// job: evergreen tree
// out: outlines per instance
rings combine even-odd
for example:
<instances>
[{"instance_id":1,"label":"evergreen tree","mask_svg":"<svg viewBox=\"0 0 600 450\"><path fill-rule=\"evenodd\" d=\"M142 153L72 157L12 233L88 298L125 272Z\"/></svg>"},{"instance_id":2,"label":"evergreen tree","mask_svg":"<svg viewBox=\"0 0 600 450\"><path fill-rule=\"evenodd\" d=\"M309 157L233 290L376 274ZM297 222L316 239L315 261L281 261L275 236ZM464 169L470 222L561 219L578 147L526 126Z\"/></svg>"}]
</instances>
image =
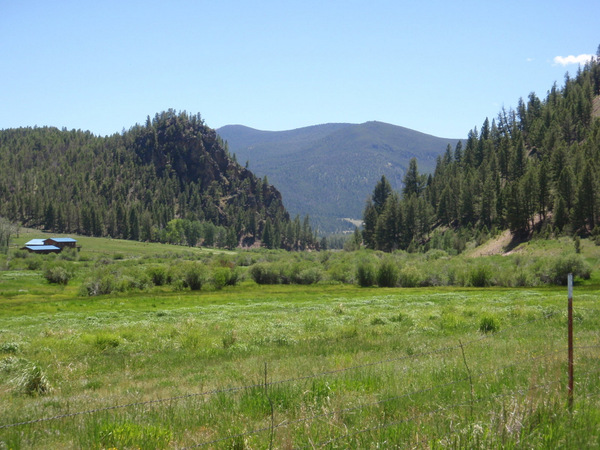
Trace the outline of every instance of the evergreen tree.
<instances>
[{"instance_id":1,"label":"evergreen tree","mask_svg":"<svg viewBox=\"0 0 600 450\"><path fill-rule=\"evenodd\" d=\"M139 240L139 231L140 231L138 215L135 207L132 207L129 211L129 217L128 221L129 229L129 239L134 240Z\"/></svg>"},{"instance_id":2,"label":"evergreen tree","mask_svg":"<svg viewBox=\"0 0 600 450\"><path fill-rule=\"evenodd\" d=\"M271 249L274 248L273 235L273 228L270 219L267 219L267 220L264 227L262 237L262 245L267 248Z\"/></svg>"},{"instance_id":3,"label":"evergreen tree","mask_svg":"<svg viewBox=\"0 0 600 450\"><path fill-rule=\"evenodd\" d=\"M575 189L574 188L574 175L572 170L570 166L566 166L561 170L556 189L558 194L562 197L565 202L566 209L569 210L574 206Z\"/></svg>"},{"instance_id":4,"label":"evergreen tree","mask_svg":"<svg viewBox=\"0 0 600 450\"><path fill-rule=\"evenodd\" d=\"M382 213L383 209L388 198L392 192L391 186L385 176L382 176L380 180L376 185L372 197L372 201L378 215Z\"/></svg>"},{"instance_id":5,"label":"evergreen tree","mask_svg":"<svg viewBox=\"0 0 600 450\"><path fill-rule=\"evenodd\" d=\"M483 189L481 202L481 206L479 215L481 223L489 229L494 221L496 216L496 201L495 184L493 179L490 177L485 180L483 185Z\"/></svg>"},{"instance_id":6,"label":"evergreen tree","mask_svg":"<svg viewBox=\"0 0 600 450\"><path fill-rule=\"evenodd\" d=\"M417 161L414 157L410 159L409 166L405 175L403 179L403 195L405 199L412 195L418 196L421 192L421 180L418 172Z\"/></svg>"},{"instance_id":7,"label":"evergreen tree","mask_svg":"<svg viewBox=\"0 0 600 450\"><path fill-rule=\"evenodd\" d=\"M596 204L597 200L596 189L591 163L588 161L585 166L581 180L579 184L575 206L575 228L589 227L590 230L594 228L596 224Z\"/></svg>"},{"instance_id":8,"label":"evergreen tree","mask_svg":"<svg viewBox=\"0 0 600 450\"><path fill-rule=\"evenodd\" d=\"M562 232L569 221L569 211L566 205L565 201L561 195L558 195L555 201L554 215L553 220L555 228Z\"/></svg>"},{"instance_id":9,"label":"evergreen tree","mask_svg":"<svg viewBox=\"0 0 600 450\"><path fill-rule=\"evenodd\" d=\"M509 184L506 189L507 193L506 198L507 206L506 220L511 231L515 232L525 230L528 224L527 220L528 220L527 214L524 207L522 184L516 181Z\"/></svg>"},{"instance_id":10,"label":"evergreen tree","mask_svg":"<svg viewBox=\"0 0 600 450\"><path fill-rule=\"evenodd\" d=\"M403 225L403 221L400 200L396 193L392 193L387 199L382 212L378 218L375 230L376 249L387 251L392 251L401 247L401 229Z\"/></svg>"},{"instance_id":11,"label":"evergreen tree","mask_svg":"<svg viewBox=\"0 0 600 450\"><path fill-rule=\"evenodd\" d=\"M541 164L538 174L538 212L541 216L543 220L545 220L547 211L549 206L550 194L550 183L548 171L549 171L549 166L546 159L544 159Z\"/></svg>"},{"instance_id":12,"label":"evergreen tree","mask_svg":"<svg viewBox=\"0 0 600 450\"><path fill-rule=\"evenodd\" d=\"M55 214L54 209L52 202L49 202L46 208L45 216L44 221L44 227L46 230L50 230L50 231L54 229L55 218Z\"/></svg>"},{"instance_id":13,"label":"evergreen tree","mask_svg":"<svg viewBox=\"0 0 600 450\"><path fill-rule=\"evenodd\" d=\"M472 177L468 174L462 185L461 193L460 206L461 224L466 225L471 225L475 223L476 219L476 215L475 196L473 182Z\"/></svg>"},{"instance_id":14,"label":"evergreen tree","mask_svg":"<svg viewBox=\"0 0 600 450\"><path fill-rule=\"evenodd\" d=\"M376 248L375 231L378 219L378 215L376 210L371 200L369 199L365 207L363 215L364 226L362 234L364 243L366 247L372 249Z\"/></svg>"}]
</instances>

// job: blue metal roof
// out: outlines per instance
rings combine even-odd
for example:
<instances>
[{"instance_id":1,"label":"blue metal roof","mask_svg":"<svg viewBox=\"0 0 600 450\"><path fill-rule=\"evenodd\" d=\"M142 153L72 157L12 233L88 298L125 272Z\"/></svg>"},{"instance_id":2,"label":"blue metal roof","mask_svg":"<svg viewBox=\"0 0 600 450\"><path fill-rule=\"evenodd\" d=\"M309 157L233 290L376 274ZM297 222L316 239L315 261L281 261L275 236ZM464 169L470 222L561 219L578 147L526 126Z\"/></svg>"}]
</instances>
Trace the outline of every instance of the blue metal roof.
<instances>
[{"instance_id":1,"label":"blue metal roof","mask_svg":"<svg viewBox=\"0 0 600 450\"><path fill-rule=\"evenodd\" d=\"M32 239L25 244L25 246L40 246L44 245L44 239Z\"/></svg>"},{"instance_id":2,"label":"blue metal roof","mask_svg":"<svg viewBox=\"0 0 600 450\"><path fill-rule=\"evenodd\" d=\"M75 239L67 237L63 238L57 238L53 237L49 239L51 239L56 242L68 243L69 242L77 242Z\"/></svg>"},{"instance_id":3,"label":"blue metal roof","mask_svg":"<svg viewBox=\"0 0 600 450\"><path fill-rule=\"evenodd\" d=\"M33 251L49 251L56 250L60 251L61 249L58 247L51 245L27 245L26 248Z\"/></svg>"}]
</instances>

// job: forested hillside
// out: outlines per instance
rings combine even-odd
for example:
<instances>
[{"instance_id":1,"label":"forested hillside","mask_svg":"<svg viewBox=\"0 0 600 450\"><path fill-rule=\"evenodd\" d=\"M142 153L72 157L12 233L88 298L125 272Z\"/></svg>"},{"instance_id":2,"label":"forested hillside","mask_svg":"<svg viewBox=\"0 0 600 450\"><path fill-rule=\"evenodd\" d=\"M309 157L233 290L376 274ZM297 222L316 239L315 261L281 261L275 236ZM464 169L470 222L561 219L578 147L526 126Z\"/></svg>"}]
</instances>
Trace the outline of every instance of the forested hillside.
<instances>
[{"instance_id":1,"label":"forested hillside","mask_svg":"<svg viewBox=\"0 0 600 450\"><path fill-rule=\"evenodd\" d=\"M242 163L249 161L249 168L259 176L268 176L268 180L282 193L286 208L293 214L310 215L312 223L324 232L351 230L355 227L343 218L360 219L364 204L374 184L382 174L386 175L393 188L399 189L411 158L416 157L422 170L432 172L438 155L443 153L448 143L455 145L458 140L439 138L402 127L373 121L360 124L332 123L279 132L260 131L238 125L219 128L217 132L228 144L230 151L235 154Z\"/></svg>"},{"instance_id":2,"label":"forested hillside","mask_svg":"<svg viewBox=\"0 0 600 450\"><path fill-rule=\"evenodd\" d=\"M381 178L364 210L364 242L367 247L385 250L403 249L422 244L435 248L461 247L459 235L466 233L486 233L493 228L511 230L515 237L526 237L538 232L548 236L562 233L595 234L599 233L600 205L598 186L600 174L600 121L598 117L600 102L600 55L571 77L567 73L562 89L554 84L542 100L534 93L519 101L516 110L503 110L490 122L487 118L479 130L471 130L465 143L459 142L454 148L448 147L444 155L438 157L434 174L429 177L420 177L415 160L405 177L402 193L395 192L386 178Z\"/></svg>"},{"instance_id":3,"label":"forested hillside","mask_svg":"<svg viewBox=\"0 0 600 450\"><path fill-rule=\"evenodd\" d=\"M98 137L89 132L42 127L0 130L0 215L27 226L57 232L184 244L234 247L238 245L251 245L260 239L267 247L301 248L314 245L314 238L307 218L302 225L298 217L292 222L283 206L280 193L272 186L240 166L232 159L215 131L207 127L199 116L168 110L148 119L144 125L137 125L122 133L107 137Z\"/></svg>"}]
</instances>

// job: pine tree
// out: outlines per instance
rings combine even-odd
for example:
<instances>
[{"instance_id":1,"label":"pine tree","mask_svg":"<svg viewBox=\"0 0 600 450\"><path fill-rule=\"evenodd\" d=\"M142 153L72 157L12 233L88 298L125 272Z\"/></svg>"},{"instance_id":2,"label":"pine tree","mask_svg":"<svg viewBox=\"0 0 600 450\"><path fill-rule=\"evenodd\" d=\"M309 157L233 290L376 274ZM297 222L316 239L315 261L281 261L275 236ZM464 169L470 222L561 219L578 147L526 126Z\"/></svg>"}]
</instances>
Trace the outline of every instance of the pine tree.
<instances>
[{"instance_id":1,"label":"pine tree","mask_svg":"<svg viewBox=\"0 0 600 450\"><path fill-rule=\"evenodd\" d=\"M405 175L403 178L403 197L407 198L412 195L419 196L422 190L420 177L418 172L417 161L414 157L410 159L409 166Z\"/></svg>"},{"instance_id":2,"label":"pine tree","mask_svg":"<svg viewBox=\"0 0 600 450\"><path fill-rule=\"evenodd\" d=\"M579 228L587 226L590 230L594 228L596 224L596 201L597 203L596 187L592 170L591 163L588 161L585 166L578 190L575 205L575 227Z\"/></svg>"},{"instance_id":3,"label":"pine tree","mask_svg":"<svg viewBox=\"0 0 600 450\"><path fill-rule=\"evenodd\" d=\"M539 169L538 176L538 212L541 216L543 221L545 220L550 198L549 170L549 166L546 159L544 159L541 164Z\"/></svg>"},{"instance_id":4,"label":"pine tree","mask_svg":"<svg viewBox=\"0 0 600 450\"><path fill-rule=\"evenodd\" d=\"M138 215L135 207L132 207L129 211L128 223L129 227L129 234L128 238L132 240L139 240L139 231L140 231Z\"/></svg>"},{"instance_id":5,"label":"pine tree","mask_svg":"<svg viewBox=\"0 0 600 450\"><path fill-rule=\"evenodd\" d=\"M533 228L535 221L535 213L537 212L539 193L537 178L537 171L534 166L530 166L526 173L521 179L520 184L522 185L521 190L522 211L525 221L531 220L531 228Z\"/></svg>"},{"instance_id":6,"label":"pine tree","mask_svg":"<svg viewBox=\"0 0 600 450\"><path fill-rule=\"evenodd\" d=\"M560 231L558 232L562 231L569 222L569 211L567 207L566 208L566 203L562 196L559 194L555 200L554 216L553 217L554 226Z\"/></svg>"},{"instance_id":7,"label":"pine tree","mask_svg":"<svg viewBox=\"0 0 600 450\"><path fill-rule=\"evenodd\" d=\"M488 177L483 184L483 188L481 202L481 206L479 216L482 224L490 229L496 217L496 202L495 185L494 180L490 177Z\"/></svg>"},{"instance_id":8,"label":"pine tree","mask_svg":"<svg viewBox=\"0 0 600 450\"><path fill-rule=\"evenodd\" d=\"M400 248L401 244L400 240L400 231L403 225L403 221L400 200L396 193L392 193L388 198L382 212L378 218L375 232L376 248L385 251L391 251Z\"/></svg>"},{"instance_id":9,"label":"pine tree","mask_svg":"<svg viewBox=\"0 0 600 450\"><path fill-rule=\"evenodd\" d=\"M262 245L267 248L272 249L273 247L273 228L271 222L272 221L268 218L266 222L263 230L262 239Z\"/></svg>"},{"instance_id":10,"label":"pine tree","mask_svg":"<svg viewBox=\"0 0 600 450\"><path fill-rule=\"evenodd\" d=\"M506 206L507 210L506 215L506 219L509 227L512 232L522 231L527 228L528 223L527 220L527 216L523 206L524 204L523 198L522 183L516 181L509 184L506 189Z\"/></svg>"},{"instance_id":11,"label":"pine tree","mask_svg":"<svg viewBox=\"0 0 600 450\"><path fill-rule=\"evenodd\" d=\"M375 234L375 230L377 223L378 215L376 210L371 200L369 199L365 207L363 215L364 226L362 234L364 243L367 248L374 249L376 248Z\"/></svg>"},{"instance_id":12,"label":"pine tree","mask_svg":"<svg viewBox=\"0 0 600 450\"><path fill-rule=\"evenodd\" d=\"M461 195L460 202L460 209L461 223L464 225L473 225L476 221L476 216L475 195L474 191L473 180L471 176L467 175L462 185Z\"/></svg>"},{"instance_id":13,"label":"pine tree","mask_svg":"<svg viewBox=\"0 0 600 450\"><path fill-rule=\"evenodd\" d=\"M562 197L565 202L566 209L569 210L574 206L575 193L574 184L574 175L572 170L570 166L566 166L561 170L556 189L558 194Z\"/></svg>"},{"instance_id":14,"label":"pine tree","mask_svg":"<svg viewBox=\"0 0 600 450\"><path fill-rule=\"evenodd\" d=\"M46 230L50 230L50 231L54 229L55 219L55 215L54 208L52 202L49 202L46 208L44 222L44 227Z\"/></svg>"},{"instance_id":15,"label":"pine tree","mask_svg":"<svg viewBox=\"0 0 600 450\"><path fill-rule=\"evenodd\" d=\"M372 197L372 201L375 208L378 214L381 214L385 205L386 201L392 192L391 186L385 176L382 176L380 180L376 185Z\"/></svg>"}]
</instances>

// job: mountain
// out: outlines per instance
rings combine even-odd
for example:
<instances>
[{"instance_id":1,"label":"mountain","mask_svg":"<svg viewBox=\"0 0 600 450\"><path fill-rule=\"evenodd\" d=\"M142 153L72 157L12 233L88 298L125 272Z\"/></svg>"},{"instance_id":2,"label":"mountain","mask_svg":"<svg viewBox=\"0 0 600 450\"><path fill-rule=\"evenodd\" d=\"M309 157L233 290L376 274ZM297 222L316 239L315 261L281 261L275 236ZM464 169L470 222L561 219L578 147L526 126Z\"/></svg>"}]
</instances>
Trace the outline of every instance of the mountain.
<instances>
[{"instance_id":1,"label":"mountain","mask_svg":"<svg viewBox=\"0 0 600 450\"><path fill-rule=\"evenodd\" d=\"M239 125L227 125L216 131L227 144L229 150L241 163L248 161L250 168L259 176L267 176L269 181L282 193L284 203L291 214L310 215L312 221L321 231L330 232L353 229L353 225L343 218L360 219L365 202L375 182L384 174L395 188L399 188L411 158L417 158L420 170L425 173L434 171L437 156L443 153L449 145L455 146L458 140L439 138L402 127L374 121L361 124L332 123L278 132L257 130Z\"/></svg>"},{"instance_id":2,"label":"mountain","mask_svg":"<svg viewBox=\"0 0 600 450\"><path fill-rule=\"evenodd\" d=\"M170 110L147 118L145 125L136 125L120 134L101 138L85 131L40 127L0 130L0 216L30 227L42 228L49 231L193 245L199 244L233 247L242 244L250 245L260 239L270 247L298 248L312 245L312 229L290 221L279 192L232 159L215 131L206 126L199 116Z\"/></svg>"},{"instance_id":3,"label":"mountain","mask_svg":"<svg viewBox=\"0 0 600 450\"><path fill-rule=\"evenodd\" d=\"M485 119L479 131L475 128L469 132L464 146L457 146L437 160L433 176L424 183L416 168L411 168L402 193L395 192L384 178L375 185L370 201L365 205L363 239L366 247L391 252L397 249L415 250L419 247L454 252L464 251L467 240L482 242L497 230L508 230L513 234L510 247L521 241L535 237L548 239L563 235L579 237L592 236L600 246L600 54L578 69L576 77L566 74L563 88L554 84L543 99L532 92L525 99L521 98L515 110L502 108L496 119ZM576 266L569 262L567 266L577 271ZM575 238L575 252L579 241Z\"/></svg>"}]
</instances>

